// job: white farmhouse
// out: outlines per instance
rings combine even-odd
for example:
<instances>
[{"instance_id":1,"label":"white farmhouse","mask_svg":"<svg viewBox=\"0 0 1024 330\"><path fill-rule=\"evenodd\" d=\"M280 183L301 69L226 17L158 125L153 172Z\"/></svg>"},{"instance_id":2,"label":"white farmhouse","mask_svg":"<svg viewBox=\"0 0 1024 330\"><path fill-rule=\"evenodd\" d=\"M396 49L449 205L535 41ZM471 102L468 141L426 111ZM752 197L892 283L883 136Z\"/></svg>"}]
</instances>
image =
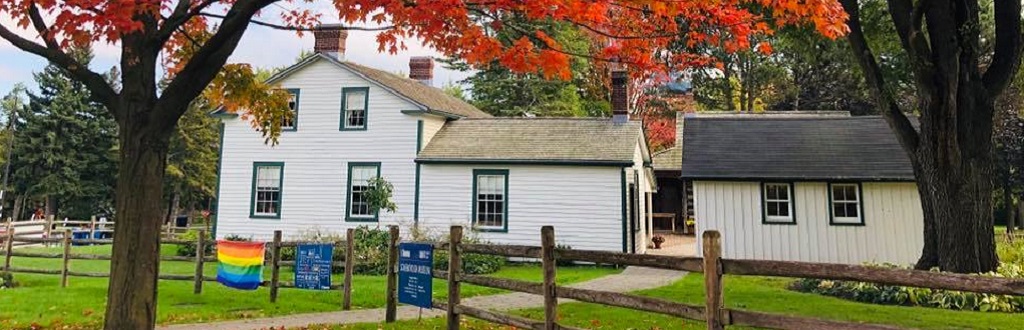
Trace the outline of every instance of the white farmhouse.
<instances>
[{"instance_id":1,"label":"white farmhouse","mask_svg":"<svg viewBox=\"0 0 1024 330\"><path fill-rule=\"evenodd\" d=\"M682 124L681 176L684 182L692 183L692 205L698 234L708 230L720 230L723 240L723 253L726 258L783 260L856 264L867 262L915 263L923 247L923 215L911 164L886 122L878 116L855 117L814 113L791 115L768 114L736 115L685 115Z\"/></svg>"},{"instance_id":2,"label":"white farmhouse","mask_svg":"<svg viewBox=\"0 0 1024 330\"><path fill-rule=\"evenodd\" d=\"M649 155L640 123L628 120L625 109L625 75L615 74L616 115L612 118L495 118L431 86L433 62L430 58L412 58L409 78L344 61L345 31L316 31L316 53L272 77L270 81L291 92L294 118L287 122L276 146L268 145L246 120L232 114L218 113L223 123L216 236L238 235L267 240L275 229L290 238L312 229L339 233L353 227L397 225L442 230L453 224L472 226L482 239L495 243L538 245L542 225L555 225L557 242L575 248L643 253L647 247L649 196L655 188ZM397 213L371 211L362 195L369 178L382 177L393 184Z\"/></svg>"}]
</instances>

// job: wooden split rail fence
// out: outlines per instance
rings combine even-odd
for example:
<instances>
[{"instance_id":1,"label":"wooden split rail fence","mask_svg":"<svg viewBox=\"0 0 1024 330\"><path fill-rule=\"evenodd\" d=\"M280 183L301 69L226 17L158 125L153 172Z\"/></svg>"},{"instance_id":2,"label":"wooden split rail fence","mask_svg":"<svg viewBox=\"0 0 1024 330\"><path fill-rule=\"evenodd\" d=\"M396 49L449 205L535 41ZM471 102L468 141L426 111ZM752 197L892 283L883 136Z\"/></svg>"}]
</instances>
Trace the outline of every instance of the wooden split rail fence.
<instances>
[{"instance_id":1,"label":"wooden split rail fence","mask_svg":"<svg viewBox=\"0 0 1024 330\"><path fill-rule=\"evenodd\" d=\"M668 315L692 320L705 321L708 329L722 329L726 326L746 326L777 329L901 329L894 326L827 320L806 317L772 314L724 307L723 274L857 281L893 285L982 293L1024 296L1024 280L853 265L781 261L733 259L722 258L720 234L716 231L708 231L703 234L703 258L629 254L613 252L564 249L556 248L553 226L544 226L541 231L541 246L462 244L463 227L453 226L450 231L450 242L435 244L435 249L447 250L450 258L448 270L433 270L433 277L447 280L448 301L433 300L433 307L447 311L447 330L459 329L461 314L495 323L526 329L574 329L557 323L557 299L561 298ZM557 260L569 260L595 263L645 267L703 273L707 300L703 306L637 295L559 286L555 280ZM460 302L460 286L465 283L544 296L545 320L535 320L469 306ZM460 261L465 253L496 255L513 258L539 259L542 263L543 282L539 283L486 276L463 274ZM394 300L396 289L390 282L396 268L390 263L386 322L393 322L397 304ZM397 259L398 228L392 228L391 259Z\"/></svg>"},{"instance_id":2,"label":"wooden split rail fence","mask_svg":"<svg viewBox=\"0 0 1024 330\"><path fill-rule=\"evenodd\" d=\"M71 228L66 230L57 238L26 237L18 236L16 227L9 226L2 246L4 250L3 272L54 275L61 275L61 287L68 287L70 277L108 278L110 273L84 272L73 271L70 266L70 260L112 260L110 255L84 254L72 253L72 246L81 244L100 245L114 244L112 239L73 239ZM203 282L216 281L216 276L205 275L205 263L218 261L216 256L204 253L208 246L216 241L208 239L205 231L200 229L198 237L195 241L172 239L161 239L161 244L180 245L195 245L196 253L192 256L160 256L161 261L194 262L196 271L192 275L178 274L160 274L158 279L167 280L194 281L194 294L202 293ZM269 287L270 302L276 302L280 288L295 288L295 283L280 281L280 266L295 266L295 261L282 260L282 248L295 247L301 244L315 244L324 242L283 241L281 231L275 231L273 241L267 243L268 256L265 260L265 266L269 267L271 272L271 280L262 282L260 286ZM343 311L351 309L351 291L354 262L354 229L348 229L345 240L331 242L336 249L340 248L344 250L344 260L331 262L333 267L344 267L343 285L332 285L330 289L341 290ZM12 266L13 257L59 259L63 260L61 269L46 269L24 268ZM18 243L35 244L60 244L63 248L61 253L27 252L14 248Z\"/></svg>"}]
</instances>

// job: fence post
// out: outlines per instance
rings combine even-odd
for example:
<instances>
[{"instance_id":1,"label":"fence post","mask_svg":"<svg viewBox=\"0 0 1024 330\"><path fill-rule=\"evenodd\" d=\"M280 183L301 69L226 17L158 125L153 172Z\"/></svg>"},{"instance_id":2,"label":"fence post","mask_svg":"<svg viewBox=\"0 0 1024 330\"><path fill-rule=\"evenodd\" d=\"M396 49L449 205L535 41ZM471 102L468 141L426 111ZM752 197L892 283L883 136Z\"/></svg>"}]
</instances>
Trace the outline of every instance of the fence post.
<instances>
[{"instance_id":1,"label":"fence post","mask_svg":"<svg viewBox=\"0 0 1024 330\"><path fill-rule=\"evenodd\" d=\"M389 243L388 248L389 250L387 266L387 285L386 308L385 322L390 323L395 322L397 315L397 272L398 252L399 230L398 226L390 226L389 231Z\"/></svg>"},{"instance_id":2,"label":"fence post","mask_svg":"<svg viewBox=\"0 0 1024 330\"><path fill-rule=\"evenodd\" d=\"M702 236L703 242L703 265L706 295L706 303L705 316L708 330L719 330L724 329L723 316L723 296L721 260L721 248L720 233L717 231L710 230L704 232Z\"/></svg>"},{"instance_id":3,"label":"fence post","mask_svg":"<svg viewBox=\"0 0 1024 330\"><path fill-rule=\"evenodd\" d=\"M541 230L541 251L543 274L543 291L545 314L545 322L544 329L549 330L553 330L557 329L557 301L555 281L556 271L556 266L554 250L555 246L554 230L552 226L543 226Z\"/></svg>"},{"instance_id":4,"label":"fence post","mask_svg":"<svg viewBox=\"0 0 1024 330\"><path fill-rule=\"evenodd\" d=\"M15 227L13 227L12 223L8 222L6 230L7 235L5 245L5 257L4 268L3 268L5 272L10 270L13 250L13 243L15 236Z\"/></svg>"},{"instance_id":5,"label":"fence post","mask_svg":"<svg viewBox=\"0 0 1024 330\"><path fill-rule=\"evenodd\" d=\"M275 230L273 240L271 263L271 272L270 295L270 300L272 303L276 303L278 292L280 269L282 231L278 230Z\"/></svg>"},{"instance_id":6,"label":"fence post","mask_svg":"<svg viewBox=\"0 0 1024 330\"><path fill-rule=\"evenodd\" d=\"M205 230L201 229L198 232L198 238L196 242L196 263L194 283L194 294L200 294L202 291L204 276L205 240Z\"/></svg>"},{"instance_id":7,"label":"fence post","mask_svg":"<svg viewBox=\"0 0 1024 330\"><path fill-rule=\"evenodd\" d=\"M71 248L72 239L73 237L71 229L65 229L64 233L63 242L63 264L61 274L62 278L61 283L62 288L66 288L68 285L68 277Z\"/></svg>"},{"instance_id":8,"label":"fence post","mask_svg":"<svg viewBox=\"0 0 1024 330\"><path fill-rule=\"evenodd\" d=\"M458 330L460 325L460 315L455 312L456 306L460 304L461 285L459 280L462 267L461 249L463 230L463 226L451 226L450 230L448 279L447 329L450 330Z\"/></svg>"},{"instance_id":9,"label":"fence post","mask_svg":"<svg viewBox=\"0 0 1024 330\"><path fill-rule=\"evenodd\" d=\"M343 287L343 300L342 304L343 310L351 310L351 290L354 267L354 252L355 246L354 242L355 236L355 229L349 228L346 233L346 244Z\"/></svg>"},{"instance_id":10,"label":"fence post","mask_svg":"<svg viewBox=\"0 0 1024 330\"><path fill-rule=\"evenodd\" d=\"M98 239L98 237L96 237L96 229L97 224L96 221L96 217L95 215L90 217L90 233L88 238L91 239Z\"/></svg>"}]
</instances>

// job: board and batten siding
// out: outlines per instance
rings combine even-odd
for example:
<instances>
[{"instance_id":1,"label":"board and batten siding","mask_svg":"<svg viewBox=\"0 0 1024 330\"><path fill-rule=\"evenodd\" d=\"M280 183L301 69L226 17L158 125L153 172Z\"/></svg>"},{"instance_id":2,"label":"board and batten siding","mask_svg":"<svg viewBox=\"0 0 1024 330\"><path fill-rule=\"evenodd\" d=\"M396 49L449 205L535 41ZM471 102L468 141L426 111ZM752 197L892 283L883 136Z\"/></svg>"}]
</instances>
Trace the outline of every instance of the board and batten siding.
<instances>
[{"instance_id":1,"label":"board and batten siding","mask_svg":"<svg viewBox=\"0 0 1024 330\"><path fill-rule=\"evenodd\" d=\"M415 105L346 70L325 61L317 61L281 80L281 88L300 89L297 130L282 132L277 146L266 145L261 134L253 129L248 122L238 118L225 119L221 168L218 223L216 232L218 239L232 234L262 240L270 239L274 230L282 230L286 237L293 237L312 230L343 234L345 229L363 225L377 226L375 223L345 222L348 164L352 162L381 162L381 176L394 185L393 199L398 208L396 213L380 212L380 225L412 223L415 187L415 162L417 131L417 121L423 118L425 123L436 123L436 119L405 114L401 110L417 109ZM284 162L280 219L249 219L254 162ZM340 131L342 87L369 87L367 131Z\"/></svg>"},{"instance_id":2,"label":"board and batten siding","mask_svg":"<svg viewBox=\"0 0 1024 330\"><path fill-rule=\"evenodd\" d=\"M622 251L621 167L577 166L437 164L423 164L421 172L420 227L436 233L446 233L449 225L469 225L472 215L472 194L473 170L487 169L496 170L508 170L508 232L480 232L475 234L487 242L501 244L540 245L540 227L547 225L555 226L556 244L570 246L575 249L589 249L615 251Z\"/></svg>"},{"instance_id":3,"label":"board and batten siding","mask_svg":"<svg viewBox=\"0 0 1024 330\"><path fill-rule=\"evenodd\" d=\"M914 263L919 257L923 244L923 215L915 183L886 183L862 182L864 226L836 226L829 223L827 182L794 182L795 196L794 212L796 224L762 224L761 184L757 182L696 181L693 186L697 231L716 230L721 231L723 256L727 258L818 262L852 264L889 262L906 265ZM702 250L698 239L698 253Z\"/></svg>"}]
</instances>

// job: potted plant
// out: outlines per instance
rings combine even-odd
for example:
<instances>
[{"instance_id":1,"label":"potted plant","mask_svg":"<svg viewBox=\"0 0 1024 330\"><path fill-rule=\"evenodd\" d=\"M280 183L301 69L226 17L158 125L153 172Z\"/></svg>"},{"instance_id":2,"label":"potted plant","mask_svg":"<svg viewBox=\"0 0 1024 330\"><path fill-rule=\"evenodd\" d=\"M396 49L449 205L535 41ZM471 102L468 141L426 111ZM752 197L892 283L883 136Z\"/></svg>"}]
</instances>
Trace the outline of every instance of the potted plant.
<instances>
[{"instance_id":1,"label":"potted plant","mask_svg":"<svg viewBox=\"0 0 1024 330\"><path fill-rule=\"evenodd\" d=\"M695 219L691 217L690 217L685 220L686 230L686 232L691 234L695 233Z\"/></svg>"},{"instance_id":2,"label":"potted plant","mask_svg":"<svg viewBox=\"0 0 1024 330\"><path fill-rule=\"evenodd\" d=\"M652 242L654 243L654 249L660 249L662 244L665 242L665 238L664 237L660 235L657 235L652 238Z\"/></svg>"}]
</instances>

